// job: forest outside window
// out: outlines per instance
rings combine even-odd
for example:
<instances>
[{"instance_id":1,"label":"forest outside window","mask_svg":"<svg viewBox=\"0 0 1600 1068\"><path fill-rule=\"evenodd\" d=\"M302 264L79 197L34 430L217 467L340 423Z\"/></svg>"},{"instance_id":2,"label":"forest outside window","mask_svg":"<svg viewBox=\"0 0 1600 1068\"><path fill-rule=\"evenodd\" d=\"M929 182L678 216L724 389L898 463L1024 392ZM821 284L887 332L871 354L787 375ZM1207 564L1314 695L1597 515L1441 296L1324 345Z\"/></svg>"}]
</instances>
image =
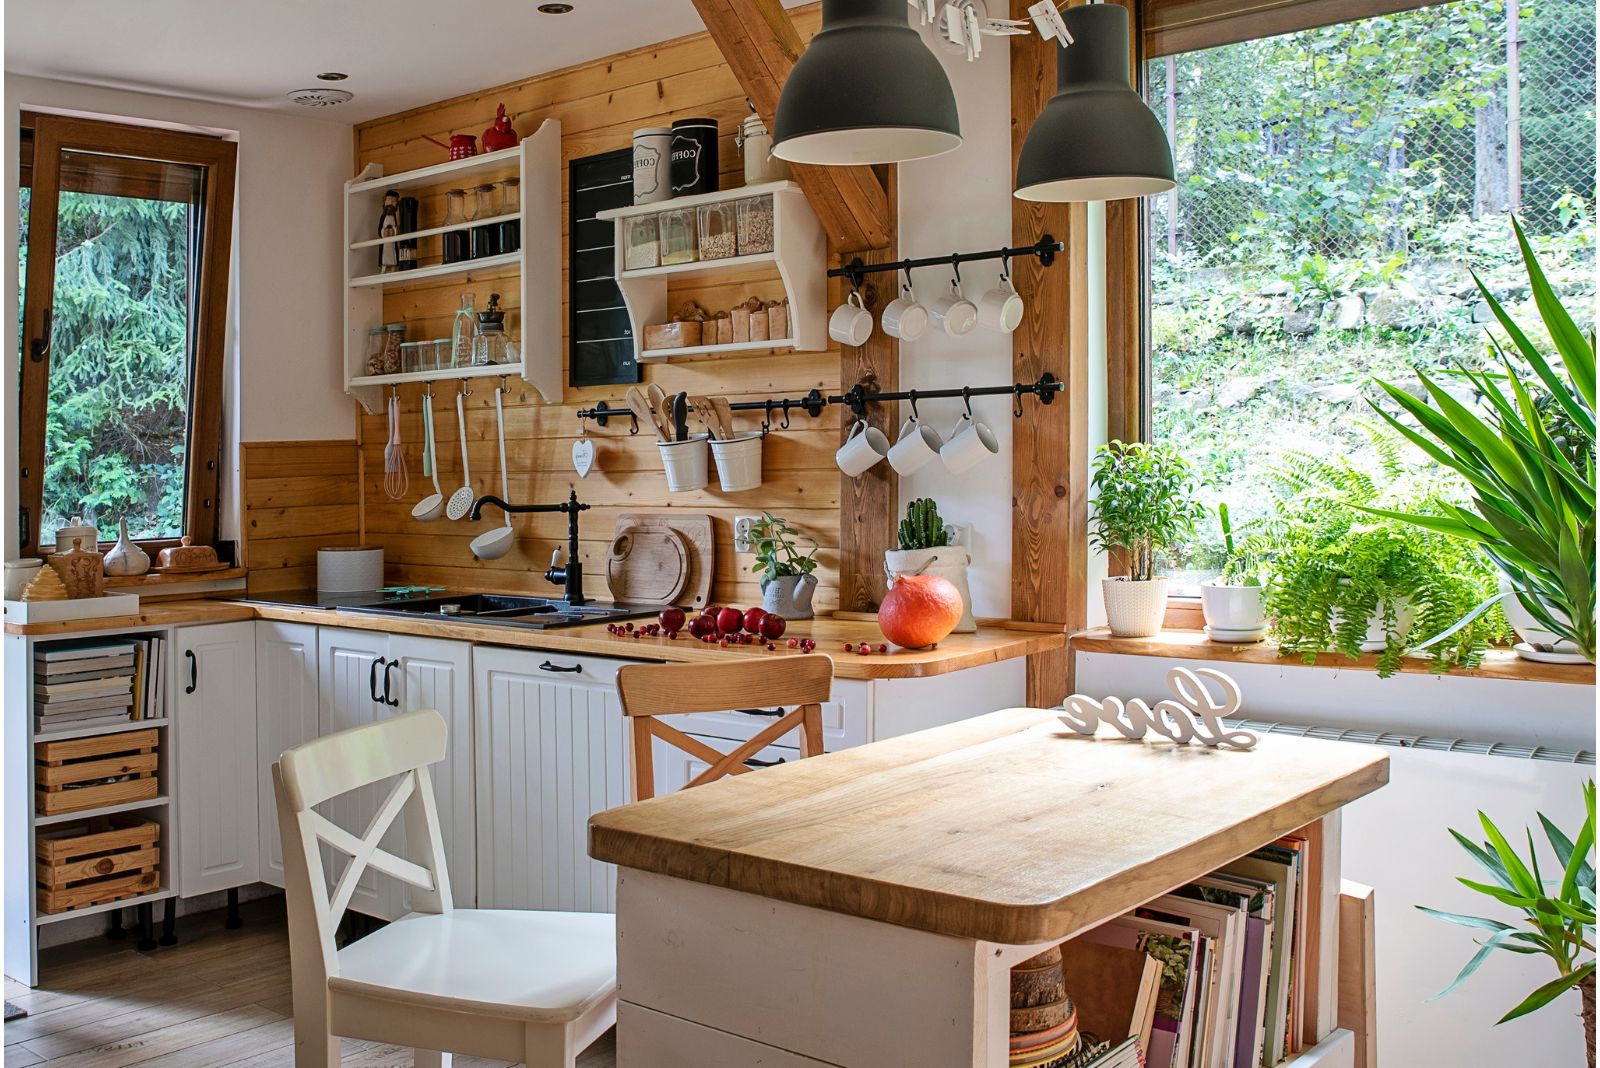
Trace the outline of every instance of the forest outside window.
<instances>
[{"instance_id":1,"label":"forest outside window","mask_svg":"<svg viewBox=\"0 0 1600 1068\"><path fill-rule=\"evenodd\" d=\"M72 118L28 114L24 123L19 204L22 301L20 428L20 549L27 554L53 549L55 530L79 515L98 524L104 537L113 537L118 522L126 519L130 536L149 546L173 544L186 535L199 545L215 542L221 465L222 379L236 145L217 138Z\"/></svg>"}]
</instances>

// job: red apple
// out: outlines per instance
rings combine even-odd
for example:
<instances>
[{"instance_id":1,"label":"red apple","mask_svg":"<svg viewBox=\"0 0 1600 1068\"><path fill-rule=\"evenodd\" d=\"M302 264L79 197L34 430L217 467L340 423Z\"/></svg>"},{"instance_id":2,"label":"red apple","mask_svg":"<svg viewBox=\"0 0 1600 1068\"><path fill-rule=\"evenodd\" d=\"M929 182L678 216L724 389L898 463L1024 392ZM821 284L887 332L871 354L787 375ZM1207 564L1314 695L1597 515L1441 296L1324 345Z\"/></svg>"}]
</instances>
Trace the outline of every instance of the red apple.
<instances>
[{"instance_id":1,"label":"red apple","mask_svg":"<svg viewBox=\"0 0 1600 1068\"><path fill-rule=\"evenodd\" d=\"M674 606L670 606L663 609L659 615L659 622L662 629L669 631L681 630L686 621L685 613L682 609Z\"/></svg>"},{"instance_id":2,"label":"red apple","mask_svg":"<svg viewBox=\"0 0 1600 1068\"><path fill-rule=\"evenodd\" d=\"M760 623L760 634L769 641L774 641L782 637L786 630L786 622L783 617L774 613L764 613Z\"/></svg>"},{"instance_id":3,"label":"red apple","mask_svg":"<svg viewBox=\"0 0 1600 1068\"><path fill-rule=\"evenodd\" d=\"M701 614L710 617L714 620L721 611L721 606L709 604L701 610Z\"/></svg>"},{"instance_id":4,"label":"red apple","mask_svg":"<svg viewBox=\"0 0 1600 1068\"><path fill-rule=\"evenodd\" d=\"M761 607L750 607L743 615L743 628L751 634L761 634L761 622L767 613Z\"/></svg>"},{"instance_id":5,"label":"red apple","mask_svg":"<svg viewBox=\"0 0 1600 1068\"><path fill-rule=\"evenodd\" d=\"M687 628L691 636L703 639L709 637L716 632L716 623L710 616L702 615L688 620Z\"/></svg>"},{"instance_id":6,"label":"red apple","mask_svg":"<svg viewBox=\"0 0 1600 1068\"><path fill-rule=\"evenodd\" d=\"M744 614L738 609L734 607L723 607L716 618L717 630L723 634L735 634L741 630L744 622Z\"/></svg>"}]
</instances>

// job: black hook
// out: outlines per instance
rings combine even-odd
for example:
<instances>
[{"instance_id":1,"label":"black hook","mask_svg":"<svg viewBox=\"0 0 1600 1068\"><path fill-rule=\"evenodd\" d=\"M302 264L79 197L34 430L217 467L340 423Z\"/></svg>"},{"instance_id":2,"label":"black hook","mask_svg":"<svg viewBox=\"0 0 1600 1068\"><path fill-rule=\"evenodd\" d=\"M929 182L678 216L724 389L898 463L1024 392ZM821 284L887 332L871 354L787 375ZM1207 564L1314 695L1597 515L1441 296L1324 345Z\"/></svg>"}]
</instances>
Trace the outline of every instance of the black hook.
<instances>
[{"instance_id":1,"label":"black hook","mask_svg":"<svg viewBox=\"0 0 1600 1068\"><path fill-rule=\"evenodd\" d=\"M901 268L904 280L904 291L907 297L914 300L914 292L911 280L909 260L902 261Z\"/></svg>"},{"instance_id":2,"label":"black hook","mask_svg":"<svg viewBox=\"0 0 1600 1068\"><path fill-rule=\"evenodd\" d=\"M785 399L782 404L783 417L779 428L785 430L789 429L790 423L789 411L791 403L789 399Z\"/></svg>"},{"instance_id":3,"label":"black hook","mask_svg":"<svg viewBox=\"0 0 1600 1068\"><path fill-rule=\"evenodd\" d=\"M971 402L971 386L963 386L961 393L965 408L965 414L968 421L972 421L974 418Z\"/></svg>"},{"instance_id":4,"label":"black hook","mask_svg":"<svg viewBox=\"0 0 1600 1068\"><path fill-rule=\"evenodd\" d=\"M630 436L638 435L640 429L639 426L637 414L630 410L629 415L631 422L631 427L629 432Z\"/></svg>"},{"instance_id":5,"label":"black hook","mask_svg":"<svg viewBox=\"0 0 1600 1068\"><path fill-rule=\"evenodd\" d=\"M1014 387L1013 411L1012 413L1014 417L1019 419L1024 415L1021 401L1021 397L1028 387L1019 384Z\"/></svg>"},{"instance_id":6,"label":"black hook","mask_svg":"<svg viewBox=\"0 0 1600 1068\"><path fill-rule=\"evenodd\" d=\"M914 389L908 392L908 398L911 408L913 422L920 422L920 417L918 411L918 406L917 391Z\"/></svg>"},{"instance_id":7,"label":"black hook","mask_svg":"<svg viewBox=\"0 0 1600 1068\"><path fill-rule=\"evenodd\" d=\"M953 289L959 293L961 288L960 263L959 254L953 254L952 259L953 273L954 271Z\"/></svg>"},{"instance_id":8,"label":"black hook","mask_svg":"<svg viewBox=\"0 0 1600 1068\"><path fill-rule=\"evenodd\" d=\"M1000 281L1003 283L1009 282L1009 266L1011 257L1009 252L1002 256L1002 268Z\"/></svg>"},{"instance_id":9,"label":"black hook","mask_svg":"<svg viewBox=\"0 0 1600 1068\"><path fill-rule=\"evenodd\" d=\"M764 412L761 427L761 432L764 436L770 429L770 419L773 402L768 398L764 403Z\"/></svg>"}]
</instances>

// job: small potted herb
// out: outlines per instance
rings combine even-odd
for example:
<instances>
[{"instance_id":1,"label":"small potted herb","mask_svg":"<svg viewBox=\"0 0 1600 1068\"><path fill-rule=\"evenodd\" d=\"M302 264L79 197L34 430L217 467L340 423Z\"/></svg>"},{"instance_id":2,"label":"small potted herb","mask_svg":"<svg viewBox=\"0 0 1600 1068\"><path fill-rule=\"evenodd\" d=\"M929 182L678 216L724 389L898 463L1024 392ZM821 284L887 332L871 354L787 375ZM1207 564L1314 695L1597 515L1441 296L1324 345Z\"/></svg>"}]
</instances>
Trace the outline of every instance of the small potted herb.
<instances>
[{"instance_id":1,"label":"small potted herb","mask_svg":"<svg viewBox=\"0 0 1600 1068\"><path fill-rule=\"evenodd\" d=\"M1226 555L1222 575L1201 585L1202 608L1208 637L1217 642L1256 642L1265 637L1267 623L1263 602L1263 588L1259 557L1249 548L1236 548L1228 506L1223 502L1217 506Z\"/></svg>"},{"instance_id":2,"label":"small potted herb","mask_svg":"<svg viewBox=\"0 0 1600 1068\"><path fill-rule=\"evenodd\" d=\"M1102 586L1108 622L1114 636L1145 637L1160 631L1166 607L1167 579L1154 573L1158 554L1192 532L1202 509L1195 499L1195 479L1190 465L1173 447L1112 440L1099 448L1092 483L1095 493L1090 543L1102 551L1117 551L1127 567L1127 575L1105 579Z\"/></svg>"},{"instance_id":3,"label":"small potted herb","mask_svg":"<svg viewBox=\"0 0 1600 1068\"><path fill-rule=\"evenodd\" d=\"M752 571L759 574L763 600L763 609L788 619L808 619L813 617L811 602L818 581L813 574L818 565L816 558L818 543L791 526L781 518L764 511L760 519L751 524L750 535L757 559ZM803 552L796 546L802 541L809 544L809 550Z\"/></svg>"},{"instance_id":4,"label":"small potted herb","mask_svg":"<svg viewBox=\"0 0 1600 1068\"><path fill-rule=\"evenodd\" d=\"M972 609L968 573L971 558L968 550L951 542L951 530L939 514L936 502L925 498L912 501L907 507L905 518L899 524L898 547L885 552L885 570L891 587L899 576L906 574L928 574L945 578L955 586L962 598L963 612L954 632L976 632L976 624Z\"/></svg>"}]
</instances>

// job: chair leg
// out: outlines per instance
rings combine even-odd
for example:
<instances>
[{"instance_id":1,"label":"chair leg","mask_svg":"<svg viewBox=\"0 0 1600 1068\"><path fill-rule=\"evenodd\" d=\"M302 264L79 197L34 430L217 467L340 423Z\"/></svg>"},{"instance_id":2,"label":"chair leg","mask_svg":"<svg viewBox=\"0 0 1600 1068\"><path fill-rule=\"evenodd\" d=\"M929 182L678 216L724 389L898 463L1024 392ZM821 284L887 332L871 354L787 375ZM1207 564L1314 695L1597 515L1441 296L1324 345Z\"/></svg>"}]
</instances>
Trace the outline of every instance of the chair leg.
<instances>
[{"instance_id":1,"label":"chair leg","mask_svg":"<svg viewBox=\"0 0 1600 1068\"><path fill-rule=\"evenodd\" d=\"M578 1051L573 1048L573 1040L570 1027L562 1024L530 1024L526 1025L524 1065L528 1068L574 1068Z\"/></svg>"},{"instance_id":2,"label":"chair leg","mask_svg":"<svg viewBox=\"0 0 1600 1068\"><path fill-rule=\"evenodd\" d=\"M337 1068L341 1063L341 1043L339 1038L324 1031L317 1031L313 1026L304 1027L298 1018L295 1022L295 1033L294 1062L295 1068Z\"/></svg>"},{"instance_id":3,"label":"chair leg","mask_svg":"<svg viewBox=\"0 0 1600 1068\"><path fill-rule=\"evenodd\" d=\"M419 1049L414 1049L414 1068L451 1068L453 1055L449 1053Z\"/></svg>"}]
</instances>

